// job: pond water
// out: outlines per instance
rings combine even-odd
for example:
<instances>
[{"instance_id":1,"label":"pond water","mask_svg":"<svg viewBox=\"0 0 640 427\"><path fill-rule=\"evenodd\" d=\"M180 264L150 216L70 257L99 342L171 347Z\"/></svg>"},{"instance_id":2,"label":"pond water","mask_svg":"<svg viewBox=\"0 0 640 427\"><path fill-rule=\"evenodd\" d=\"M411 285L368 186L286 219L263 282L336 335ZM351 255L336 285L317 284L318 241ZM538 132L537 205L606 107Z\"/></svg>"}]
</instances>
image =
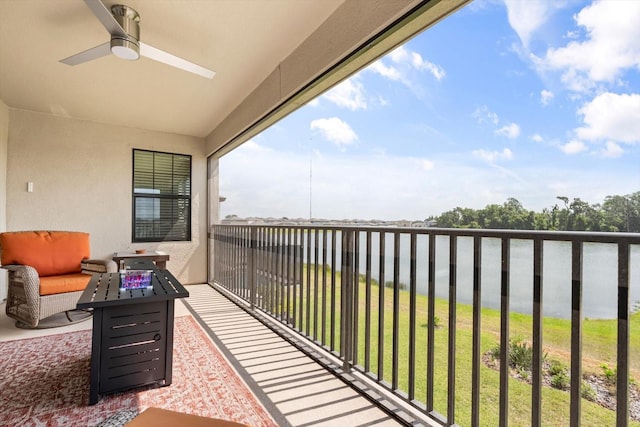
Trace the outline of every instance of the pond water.
<instances>
[{"instance_id":1,"label":"pond water","mask_svg":"<svg viewBox=\"0 0 640 427\"><path fill-rule=\"evenodd\" d=\"M588 243L583 246L583 314L585 318L611 319L617 317L617 245ZM546 241L543 246L543 316L569 318L571 314L571 243ZM510 251L510 310L531 315L533 307L533 242L525 240L512 240ZM501 240L493 238L483 238L482 243L481 306L500 309ZM458 240L457 269L457 299L459 303L472 304L473 286L473 238L461 236ZM436 239L436 296L448 298L449 266L449 237L439 235ZM417 292L426 295L428 283L428 235L419 235L417 241ZM632 245L630 257L630 299L632 305L640 302L640 247ZM408 287L410 274L410 240L408 234L400 237L400 282ZM388 233L385 242L385 282L393 280L393 265L394 261L393 234ZM372 278L379 281L379 234L372 233L372 257L371 264ZM366 233L360 233L360 274L365 274L366 246ZM327 260L331 255L331 237L328 238ZM340 247L340 232L336 232L337 246ZM339 249L336 264L340 266Z\"/></svg>"}]
</instances>

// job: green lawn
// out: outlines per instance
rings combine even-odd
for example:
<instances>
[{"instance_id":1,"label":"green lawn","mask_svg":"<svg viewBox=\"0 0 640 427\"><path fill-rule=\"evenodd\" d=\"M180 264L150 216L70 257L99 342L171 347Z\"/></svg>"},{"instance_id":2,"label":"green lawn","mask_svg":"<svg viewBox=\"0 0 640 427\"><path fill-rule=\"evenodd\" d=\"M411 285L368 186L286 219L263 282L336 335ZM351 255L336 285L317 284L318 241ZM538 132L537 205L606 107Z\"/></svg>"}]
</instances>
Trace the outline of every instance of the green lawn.
<instances>
[{"instance_id":1,"label":"green lawn","mask_svg":"<svg viewBox=\"0 0 640 427\"><path fill-rule=\"evenodd\" d=\"M460 304L456 307L456 422L461 425L470 425L472 344L472 306ZM616 365L617 320L587 320L583 321L583 371L601 373L600 365L605 362L610 366ZM439 320L435 335L435 375L434 382L435 410L443 414L447 414L448 300L435 299L435 313ZM426 402L427 312L428 297L419 294L416 299L416 334L415 393L417 401ZM326 320L322 322L322 288L314 289L314 273L312 269L310 288L312 297L318 295L317 319L312 303L308 325L306 321L307 287L305 274L304 296L302 302L305 312L295 325L304 332L308 328L312 337L322 341L322 326L325 326L325 344L330 346L330 286L327 282L325 297ZM570 354L570 320L545 318L543 322L543 349L549 357L562 361L568 366ZM481 364L480 420L482 425L498 425L499 372ZM399 321L398 384L400 390L408 391L409 315L409 293L401 290L399 301ZM511 378L509 385L509 424L515 426L530 425L531 385ZM542 400L544 425L565 426L569 424L569 393L544 386ZM393 289L385 288L384 293L384 347L383 380L392 383ZM499 343L500 315L499 310L483 309L481 316L481 346L483 355ZM615 425L615 412L583 399L582 404L582 425L589 426ZM371 289L370 366L373 373L377 373L379 287L375 284ZM365 284L360 282L357 290L359 303L358 324L358 365L365 366ZM520 336L531 343L532 316L512 313L510 317L510 337ZM340 347L340 273L336 273L334 337L336 350ZM640 378L640 339L630 339L631 377ZM631 317L631 333L634 338L640 335L640 313ZM640 427L640 423L633 422L629 425ZM291 316L299 317L299 300L297 313ZM319 284L322 280L322 274L319 270ZM330 273L326 280L330 283Z\"/></svg>"}]
</instances>

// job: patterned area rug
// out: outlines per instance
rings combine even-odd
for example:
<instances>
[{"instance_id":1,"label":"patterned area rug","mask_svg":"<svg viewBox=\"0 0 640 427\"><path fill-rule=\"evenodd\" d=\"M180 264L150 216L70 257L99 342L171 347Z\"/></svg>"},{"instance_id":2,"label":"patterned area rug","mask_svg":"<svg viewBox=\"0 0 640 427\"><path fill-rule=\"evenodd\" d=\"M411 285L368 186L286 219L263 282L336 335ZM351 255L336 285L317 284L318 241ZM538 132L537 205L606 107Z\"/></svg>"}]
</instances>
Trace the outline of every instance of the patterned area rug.
<instances>
[{"instance_id":1,"label":"patterned area rug","mask_svg":"<svg viewBox=\"0 0 640 427\"><path fill-rule=\"evenodd\" d=\"M102 397L96 405L88 406L91 344L91 330L37 338L11 341L0 343L0 426L93 426L116 414L133 410L140 412L152 406L209 417L229 420L256 426L277 426L264 408L191 316L175 318L173 369L173 383L167 387L149 387Z\"/></svg>"}]
</instances>

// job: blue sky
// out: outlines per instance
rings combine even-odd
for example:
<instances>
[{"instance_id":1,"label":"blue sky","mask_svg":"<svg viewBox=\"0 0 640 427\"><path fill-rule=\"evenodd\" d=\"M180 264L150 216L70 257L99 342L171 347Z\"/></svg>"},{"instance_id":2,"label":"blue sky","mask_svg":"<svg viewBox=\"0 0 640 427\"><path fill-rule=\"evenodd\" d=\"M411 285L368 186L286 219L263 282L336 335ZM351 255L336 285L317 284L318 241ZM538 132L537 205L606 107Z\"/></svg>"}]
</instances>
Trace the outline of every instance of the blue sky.
<instances>
[{"instance_id":1,"label":"blue sky","mask_svg":"<svg viewBox=\"0 0 640 427\"><path fill-rule=\"evenodd\" d=\"M221 215L308 218L311 211L313 217L335 219L423 219L459 206L479 208L514 197L528 209L538 210L555 205L557 196L578 197L591 203L599 203L608 195L640 192L640 0L573 1L477 0L367 67L222 158L220 162L220 188L227 201L222 204Z\"/></svg>"}]
</instances>

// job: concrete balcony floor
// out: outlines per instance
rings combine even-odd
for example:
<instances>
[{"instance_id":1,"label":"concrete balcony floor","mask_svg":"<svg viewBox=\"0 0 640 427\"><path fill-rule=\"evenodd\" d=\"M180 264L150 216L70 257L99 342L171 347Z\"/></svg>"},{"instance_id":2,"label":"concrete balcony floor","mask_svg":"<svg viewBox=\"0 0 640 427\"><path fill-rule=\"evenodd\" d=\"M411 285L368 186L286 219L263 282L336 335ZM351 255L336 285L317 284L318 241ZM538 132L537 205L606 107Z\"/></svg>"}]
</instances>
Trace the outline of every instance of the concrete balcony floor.
<instances>
[{"instance_id":1,"label":"concrete balcony floor","mask_svg":"<svg viewBox=\"0 0 640 427\"><path fill-rule=\"evenodd\" d=\"M190 294L188 304L209 328L216 343L280 425L306 426L396 426L400 424L288 342L276 334L210 286L188 286Z\"/></svg>"},{"instance_id":2,"label":"concrete balcony floor","mask_svg":"<svg viewBox=\"0 0 640 427\"><path fill-rule=\"evenodd\" d=\"M396 426L400 424L314 361L208 285L192 285L188 287L190 295L185 304L179 301L176 305L176 316L191 314L200 322L214 342L264 405L280 426ZM61 328L38 330L26 330L15 328L13 320L6 317L4 303L0 307L0 341L18 339L90 329L93 323L89 321Z\"/></svg>"}]
</instances>

